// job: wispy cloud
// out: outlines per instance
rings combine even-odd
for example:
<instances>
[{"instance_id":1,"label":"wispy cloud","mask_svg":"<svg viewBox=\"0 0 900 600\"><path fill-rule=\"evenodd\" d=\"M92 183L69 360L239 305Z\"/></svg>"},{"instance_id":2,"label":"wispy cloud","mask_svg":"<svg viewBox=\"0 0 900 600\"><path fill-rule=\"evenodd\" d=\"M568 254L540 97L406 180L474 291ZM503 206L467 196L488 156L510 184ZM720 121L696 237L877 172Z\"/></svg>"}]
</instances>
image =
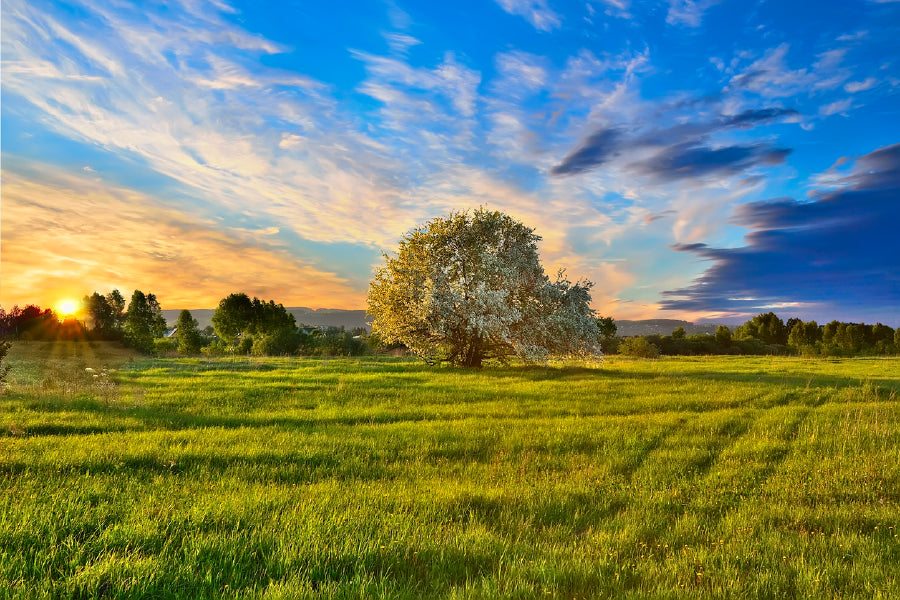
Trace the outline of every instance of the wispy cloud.
<instances>
[{"instance_id":1,"label":"wispy cloud","mask_svg":"<svg viewBox=\"0 0 900 600\"><path fill-rule=\"evenodd\" d=\"M241 290L290 305L359 307L365 291L337 274L317 268L271 239L279 233L277 227L259 231L224 228L213 219L202 219L166 205L159 199L91 178L67 174L47 168L42 172L21 173L3 169L2 263L4 281L0 305L41 300L33 297L35 290L70 298L97 291L142 289L157 294L164 306L211 307L231 291ZM33 231L41 231L41 244L34 244Z\"/></svg>"},{"instance_id":2,"label":"wispy cloud","mask_svg":"<svg viewBox=\"0 0 900 600\"><path fill-rule=\"evenodd\" d=\"M669 0L669 8L666 19L666 22L671 25L680 25L697 28L701 25L702 18L705 12L714 5L718 4L720 0Z\"/></svg>"},{"instance_id":3,"label":"wispy cloud","mask_svg":"<svg viewBox=\"0 0 900 600\"><path fill-rule=\"evenodd\" d=\"M844 85L844 90L849 93L857 93L871 89L877 85L877 80L873 77L869 77L861 81L849 82Z\"/></svg>"},{"instance_id":4,"label":"wispy cloud","mask_svg":"<svg viewBox=\"0 0 900 600\"><path fill-rule=\"evenodd\" d=\"M503 10L512 15L521 16L537 29L541 31L548 32L560 27L561 25L561 17L549 7L547 0L495 0Z\"/></svg>"}]
</instances>

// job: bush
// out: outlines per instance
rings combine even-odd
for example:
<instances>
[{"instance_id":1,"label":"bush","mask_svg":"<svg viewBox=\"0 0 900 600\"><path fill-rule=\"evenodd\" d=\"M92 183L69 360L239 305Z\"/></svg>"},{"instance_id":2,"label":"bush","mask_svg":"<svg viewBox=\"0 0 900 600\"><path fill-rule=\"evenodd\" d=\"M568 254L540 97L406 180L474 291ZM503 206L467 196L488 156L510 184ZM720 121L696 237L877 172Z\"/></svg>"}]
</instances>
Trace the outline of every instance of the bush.
<instances>
[{"instance_id":1,"label":"bush","mask_svg":"<svg viewBox=\"0 0 900 600\"><path fill-rule=\"evenodd\" d=\"M650 342L645 337L636 337L632 338L624 338L619 345L619 355L645 358L658 358L660 354L658 347Z\"/></svg>"},{"instance_id":2,"label":"bush","mask_svg":"<svg viewBox=\"0 0 900 600\"><path fill-rule=\"evenodd\" d=\"M292 330L283 329L271 333L259 336L253 341L251 349L252 354L256 356L268 356L291 355L296 353L300 345L300 333Z\"/></svg>"},{"instance_id":3,"label":"bush","mask_svg":"<svg viewBox=\"0 0 900 600\"><path fill-rule=\"evenodd\" d=\"M177 345L175 340L171 338L157 338L153 340L153 349L156 354L174 354L177 350Z\"/></svg>"},{"instance_id":4,"label":"bush","mask_svg":"<svg viewBox=\"0 0 900 600\"><path fill-rule=\"evenodd\" d=\"M3 363L11 346L11 345L7 340L0 339L0 393L4 390L8 374L11 367L8 365L3 365Z\"/></svg>"}]
</instances>

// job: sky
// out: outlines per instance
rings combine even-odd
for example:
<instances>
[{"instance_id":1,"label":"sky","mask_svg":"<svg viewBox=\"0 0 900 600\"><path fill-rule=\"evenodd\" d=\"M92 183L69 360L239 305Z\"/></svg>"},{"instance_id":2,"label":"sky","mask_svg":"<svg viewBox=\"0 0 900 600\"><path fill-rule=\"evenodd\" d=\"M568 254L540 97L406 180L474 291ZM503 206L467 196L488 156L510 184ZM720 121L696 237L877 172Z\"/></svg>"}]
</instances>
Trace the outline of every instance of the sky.
<instances>
[{"instance_id":1,"label":"sky","mask_svg":"<svg viewBox=\"0 0 900 600\"><path fill-rule=\"evenodd\" d=\"M212 308L229 293L241 292L293 306L363 309L372 273L407 231L434 218L477 207L505 211L537 231L545 271L593 281L593 309L620 319L665 318L739 323L762 311L823 321L900 322L900 2L867 0L765 1L667 0L458 0L451 3L390 0L353 2L170 0L164 2L3 0L0 82L0 307L36 303L44 307L114 289L155 293L164 308Z\"/></svg>"}]
</instances>

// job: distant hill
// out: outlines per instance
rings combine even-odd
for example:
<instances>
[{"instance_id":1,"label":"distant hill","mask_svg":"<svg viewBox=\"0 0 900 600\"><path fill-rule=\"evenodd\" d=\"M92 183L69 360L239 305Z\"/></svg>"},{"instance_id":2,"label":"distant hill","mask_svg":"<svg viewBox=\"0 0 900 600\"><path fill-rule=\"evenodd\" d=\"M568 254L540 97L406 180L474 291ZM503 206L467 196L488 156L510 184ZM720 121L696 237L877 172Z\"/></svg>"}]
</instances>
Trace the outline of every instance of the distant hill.
<instances>
[{"instance_id":1,"label":"distant hill","mask_svg":"<svg viewBox=\"0 0 900 600\"><path fill-rule=\"evenodd\" d=\"M658 334L667 336L678 327L684 327L686 334L714 334L718 324L712 323L694 324L686 321L670 319L652 319L648 320L616 320L618 336L632 336ZM317 327L343 326L347 329L362 327L370 328L366 323L366 310L312 309L304 307L289 307L287 311L293 314L298 324ZM211 324L214 309L192 309L191 314L198 322L201 329ZM162 310L167 322L172 326L176 322L181 309Z\"/></svg>"},{"instance_id":2,"label":"distant hill","mask_svg":"<svg viewBox=\"0 0 900 600\"><path fill-rule=\"evenodd\" d=\"M647 320L616 320L617 334L623 337L658 334L663 335L670 335L677 327L683 327L687 335L704 334L714 334L718 326L718 323L706 323L696 324L681 320L665 319L651 319Z\"/></svg>"},{"instance_id":3,"label":"distant hill","mask_svg":"<svg viewBox=\"0 0 900 600\"><path fill-rule=\"evenodd\" d=\"M316 327L343 326L348 329L360 327L366 327L366 310L318 309L312 309L304 307L286 307L287 311L293 314L298 324ZM198 322L201 329L211 324L211 320L215 309L190 309L191 314ZM163 315L168 323L174 325L182 309L162 310Z\"/></svg>"}]
</instances>

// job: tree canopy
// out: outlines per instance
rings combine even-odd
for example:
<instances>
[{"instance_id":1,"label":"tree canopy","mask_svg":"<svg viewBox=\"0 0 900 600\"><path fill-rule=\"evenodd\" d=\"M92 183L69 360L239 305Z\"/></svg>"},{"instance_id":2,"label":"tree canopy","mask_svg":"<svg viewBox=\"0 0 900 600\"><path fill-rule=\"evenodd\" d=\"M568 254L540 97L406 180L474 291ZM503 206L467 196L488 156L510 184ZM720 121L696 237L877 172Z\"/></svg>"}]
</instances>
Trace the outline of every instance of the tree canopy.
<instances>
[{"instance_id":1,"label":"tree canopy","mask_svg":"<svg viewBox=\"0 0 900 600\"><path fill-rule=\"evenodd\" d=\"M385 255L385 265L377 270L368 293L368 311L373 320L373 333L388 343L401 343L430 363L445 361L458 365L480 367L485 359L518 356L529 361L542 361L552 354L599 354L597 322L589 306L592 283L585 280L572 283L560 272L555 281L550 281L540 264L535 231L502 212L479 209L471 213L454 213L445 218L436 218L409 232L402 238L396 255Z\"/></svg>"},{"instance_id":2,"label":"tree canopy","mask_svg":"<svg viewBox=\"0 0 900 600\"><path fill-rule=\"evenodd\" d=\"M151 293L145 295L141 290L135 290L129 303L123 328L124 332L125 342L132 347L148 354L154 350L154 339L163 335L166 329L166 322L163 316L161 307L155 295Z\"/></svg>"},{"instance_id":3,"label":"tree canopy","mask_svg":"<svg viewBox=\"0 0 900 600\"><path fill-rule=\"evenodd\" d=\"M176 325L176 331L175 335L177 344L177 351L182 354L189 355L200 353L199 352L203 342L202 336L198 328L198 324L197 320L193 318L189 310L184 309L180 313Z\"/></svg>"},{"instance_id":4,"label":"tree canopy","mask_svg":"<svg viewBox=\"0 0 900 600\"><path fill-rule=\"evenodd\" d=\"M234 293L221 300L212 318L216 334L229 349L243 354L252 350L254 354L262 355L273 354L290 354L296 351L300 342L295 319L283 306L271 300L267 302L255 297L251 300L245 293Z\"/></svg>"}]
</instances>

